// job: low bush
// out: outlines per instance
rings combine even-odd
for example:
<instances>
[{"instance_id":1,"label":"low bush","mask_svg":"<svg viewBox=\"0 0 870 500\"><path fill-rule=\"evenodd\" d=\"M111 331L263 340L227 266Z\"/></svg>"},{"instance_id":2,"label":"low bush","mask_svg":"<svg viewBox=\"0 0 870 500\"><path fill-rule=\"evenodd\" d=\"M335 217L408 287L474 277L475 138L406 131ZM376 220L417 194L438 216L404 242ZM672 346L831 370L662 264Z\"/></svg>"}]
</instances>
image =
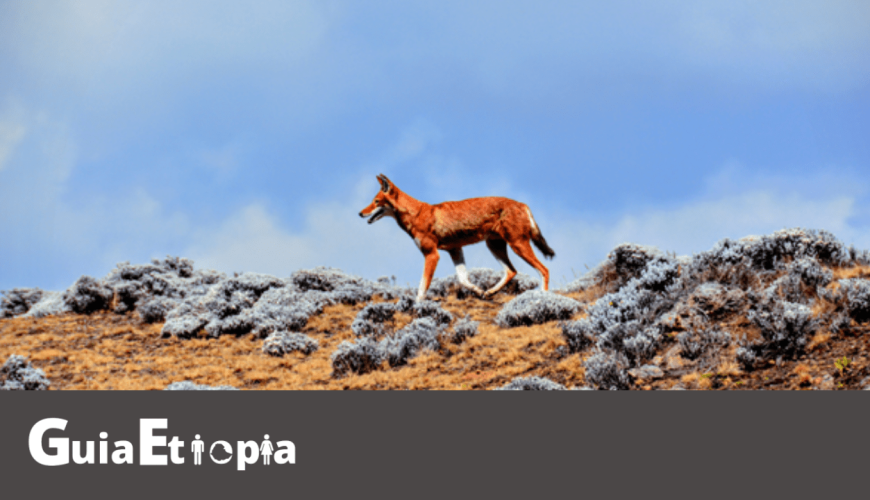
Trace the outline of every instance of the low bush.
<instances>
[{"instance_id":1,"label":"low bush","mask_svg":"<svg viewBox=\"0 0 870 500\"><path fill-rule=\"evenodd\" d=\"M623 390L630 388L630 380L626 371L628 367L628 360L620 353L613 351L606 351L600 350L588 358L584 363L586 381L596 386L600 389L609 390Z\"/></svg>"},{"instance_id":2,"label":"low bush","mask_svg":"<svg viewBox=\"0 0 870 500\"><path fill-rule=\"evenodd\" d=\"M501 387L494 389L497 390L526 391L543 391L566 390L566 387L549 379L537 376L529 376L527 377L519 377L515 378L509 383Z\"/></svg>"},{"instance_id":3,"label":"low bush","mask_svg":"<svg viewBox=\"0 0 870 500\"><path fill-rule=\"evenodd\" d=\"M363 337L352 342L346 341L342 342L332 354L331 359L334 374L340 376L350 372L361 374L365 374L378 368L385 358L385 353L380 342L373 338L369 337Z\"/></svg>"},{"instance_id":4,"label":"low bush","mask_svg":"<svg viewBox=\"0 0 870 500\"><path fill-rule=\"evenodd\" d=\"M367 305L361 310L357 314L350 328L356 336L375 336L380 337L386 333L386 328L383 323L392 319L397 311L397 305L392 303L378 303Z\"/></svg>"},{"instance_id":5,"label":"low bush","mask_svg":"<svg viewBox=\"0 0 870 500\"><path fill-rule=\"evenodd\" d=\"M275 356L282 356L287 353L297 351L307 355L313 352L319 348L319 343L315 340L303 334L294 332L274 332L263 341L262 352Z\"/></svg>"},{"instance_id":6,"label":"low bush","mask_svg":"<svg viewBox=\"0 0 870 500\"><path fill-rule=\"evenodd\" d=\"M164 321L168 313L178 306L178 301L163 297L155 297L147 300L138 307L139 315L143 322L148 323L152 323Z\"/></svg>"},{"instance_id":7,"label":"low bush","mask_svg":"<svg viewBox=\"0 0 870 500\"><path fill-rule=\"evenodd\" d=\"M692 330L681 333L677 337L678 342L681 347L682 356L688 359L693 360L717 348L729 345L731 341L731 335L715 328L707 328L699 330Z\"/></svg>"},{"instance_id":8,"label":"low bush","mask_svg":"<svg viewBox=\"0 0 870 500\"><path fill-rule=\"evenodd\" d=\"M424 349L436 349L440 346L439 337L445 328L444 324L438 323L436 317L418 317L404 328L394 333L385 335L380 341L371 336L363 336L352 342L348 341L342 342L332 354L332 362L334 375L342 375L349 372L362 374L374 370L385 361L392 367L402 366Z\"/></svg>"},{"instance_id":9,"label":"low bush","mask_svg":"<svg viewBox=\"0 0 870 500\"><path fill-rule=\"evenodd\" d=\"M478 332L479 322L471 320L467 314L464 318L460 319L454 323L452 334L445 334L446 340L455 343L461 343L467 339L475 336Z\"/></svg>"},{"instance_id":10,"label":"low bush","mask_svg":"<svg viewBox=\"0 0 870 500\"><path fill-rule=\"evenodd\" d=\"M573 299L551 292L533 290L525 292L509 302L504 304L494 320L497 325L504 327L529 326L555 320L566 320L581 309L580 303Z\"/></svg>"},{"instance_id":11,"label":"low bush","mask_svg":"<svg viewBox=\"0 0 870 500\"><path fill-rule=\"evenodd\" d=\"M199 384L189 381L177 381L179 382L174 382L164 387L164 390L169 391L186 391L195 390L199 391L204 390L210 391L217 390L238 390L238 388L229 385L211 386L204 384Z\"/></svg>"},{"instance_id":12,"label":"low bush","mask_svg":"<svg viewBox=\"0 0 870 500\"><path fill-rule=\"evenodd\" d=\"M561 328L561 332L568 345L569 352L579 352L594 344L596 340L595 332L590 327L590 321L581 320L562 323Z\"/></svg>"},{"instance_id":13,"label":"low bush","mask_svg":"<svg viewBox=\"0 0 870 500\"><path fill-rule=\"evenodd\" d=\"M82 276L68 289L63 293L63 300L73 312L81 314L87 314L108 308L113 297L114 293L112 289L104 283L89 276Z\"/></svg>"},{"instance_id":14,"label":"low bush","mask_svg":"<svg viewBox=\"0 0 870 500\"><path fill-rule=\"evenodd\" d=\"M431 301L423 301L414 303L410 311L418 318L431 318L438 325L447 325L453 320L453 316L442 308L437 302Z\"/></svg>"},{"instance_id":15,"label":"low bush","mask_svg":"<svg viewBox=\"0 0 870 500\"><path fill-rule=\"evenodd\" d=\"M859 323L866 323L870 318L870 280L864 279L845 279L839 281L840 285L840 293L843 300L845 308L850 317Z\"/></svg>"},{"instance_id":16,"label":"low bush","mask_svg":"<svg viewBox=\"0 0 870 500\"><path fill-rule=\"evenodd\" d=\"M762 339L756 343L743 346L751 350L755 358L764 360L780 358L791 359L801 354L808 341L815 333L818 327L818 321L813 318L810 308L804 305L781 301L763 301L750 310L747 318L759 327Z\"/></svg>"},{"instance_id":17,"label":"low bush","mask_svg":"<svg viewBox=\"0 0 870 500\"><path fill-rule=\"evenodd\" d=\"M0 390L47 390L51 384L45 376L43 370L32 367L30 362L25 357L18 355L11 355L6 361L0 369Z\"/></svg>"},{"instance_id":18,"label":"low bush","mask_svg":"<svg viewBox=\"0 0 870 500\"><path fill-rule=\"evenodd\" d=\"M716 321L723 319L740 311L747 303L745 295L740 289L724 286L716 282L702 283L692 293L690 299L694 309L702 314L705 319Z\"/></svg>"},{"instance_id":19,"label":"low bush","mask_svg":"<svg viewBox=\"0 0 870 500\"><path fill-rule=\"evenodd\" d=\"M426 349L436 350L439 346L438 336L441 332L442 326L432 317L417 318L404 328L392 335L385 337L381 342L381 348L391 367L396 367L406 364L409 359L417 355L421 350Z\"/></svg>"},{"instance_id":20,"label":"low bush","mask_svg":"<svg viewBox=\"0 0 870 500\"><path fill-rule=\"evenodd\" d=\"M16 288L6 291L0 291L3 296L0 299L0 319L8 317L12 317L27 313L35 304L39 302L45 292L38 288Z\"/></svg>"}]
</instances>

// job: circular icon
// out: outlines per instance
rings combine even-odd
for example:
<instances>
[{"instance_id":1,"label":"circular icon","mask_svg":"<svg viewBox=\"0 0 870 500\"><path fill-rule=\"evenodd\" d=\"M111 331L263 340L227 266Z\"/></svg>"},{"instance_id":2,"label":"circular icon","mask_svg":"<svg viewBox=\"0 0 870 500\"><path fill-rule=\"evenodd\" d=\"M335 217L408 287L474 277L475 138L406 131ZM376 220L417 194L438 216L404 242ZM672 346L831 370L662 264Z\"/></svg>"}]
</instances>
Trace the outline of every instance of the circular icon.
<instances>
[{"instance_id":1,"label":"circular icon","mask_svg":"<svg viewBox=\"0 0 870 500\"><path fill-rule=\"evenodd\" d=\"M213 443L210 448L210 456L213 462L220 464L225 464L231 460L232 456L232 449L229 443L220 440ZM215 457L215 448L217 444L221 444L223 448L223 453L219 452L219 456L225 456L225 458L219 459Z\"/></svg>"}]
</instances>

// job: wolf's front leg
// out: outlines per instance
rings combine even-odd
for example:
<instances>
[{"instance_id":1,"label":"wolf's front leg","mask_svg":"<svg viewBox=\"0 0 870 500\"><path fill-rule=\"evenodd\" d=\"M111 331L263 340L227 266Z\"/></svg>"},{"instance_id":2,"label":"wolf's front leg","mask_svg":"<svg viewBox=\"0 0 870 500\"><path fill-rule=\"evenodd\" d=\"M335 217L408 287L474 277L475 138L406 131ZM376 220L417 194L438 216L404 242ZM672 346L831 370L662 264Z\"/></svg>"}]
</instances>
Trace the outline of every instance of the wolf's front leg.
<instances>
[{"instance_id":1,"label":"wolf's front leg","mask_svg":"<svg viewBox=\"0 0 870 500\"><path fill-rule=\"evenodd\" d=\"M425 263L423 275L420 283L416 300L419 302L425 300L426 294L429 287L440 257L437 249L432 249L423 255L425 255Z\"/></svg>"}]
</instances>

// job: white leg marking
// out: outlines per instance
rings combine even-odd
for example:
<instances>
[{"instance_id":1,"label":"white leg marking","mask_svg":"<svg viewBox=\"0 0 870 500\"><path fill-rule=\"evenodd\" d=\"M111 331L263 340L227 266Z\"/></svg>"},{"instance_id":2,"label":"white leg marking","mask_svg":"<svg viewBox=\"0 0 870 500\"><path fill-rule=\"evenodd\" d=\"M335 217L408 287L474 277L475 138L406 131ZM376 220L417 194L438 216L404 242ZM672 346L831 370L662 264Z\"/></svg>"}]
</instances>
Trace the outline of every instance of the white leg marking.
<instances>
[{"instance_id":1,"label":"white leg marking","mask_svg":"<svg viewBox=\"0 0 870 500\"><path fill-rule=\"evenodd\" d=\"M479 294L483 292L476 286L470 282L468 273L465 266L464 254L461 248L456 250L451 251L450 254L456 269L457 278L460 284L474 291Z\"/></svg>"},{"instance_id":2,"label":"white leg marking","mask_svg":"<svg viewBox=\"0 0 870 500\"><path fill-rule=\"evenodd\" d=\"M530 209L527 206L525 209L528 215L531 225L533 232L538 232L538 229L531 213Z\"/></svg>"},{"instance_id":3,"label":"white leg marking","mask_svg":"<svg viewBox=\"0 0 870 500\"><path fill-rule=\"evenodd\" d=\"M505 273L504 277L490 290L500 290L506 283L507 282L510 270L508 266L503 263L502 263Z\"/></svg>"},{"instance_id":4,"label":"white leg marking","mask_svg":"<svg viewBox=\"0 0 870 500\"><path fill-rule=\"evenodd\" d=\"M461 283L467 286L471 285L465 265L466 264L456 264L456 270L457 276L460 282Z\"/></svg>"},{"instance_id":5,"label":"white leg marking","mask_svg":"<svg viewBox=\"0 0 870 500\"><path fill-rule=\"evenodd\" d=\"M426 294L426 286L425 288L426 274L425 270L424 268L423 276L419 285L417 297L417 302L421 302L421 301L425 300Z\"/></svg>"}]
</instances>

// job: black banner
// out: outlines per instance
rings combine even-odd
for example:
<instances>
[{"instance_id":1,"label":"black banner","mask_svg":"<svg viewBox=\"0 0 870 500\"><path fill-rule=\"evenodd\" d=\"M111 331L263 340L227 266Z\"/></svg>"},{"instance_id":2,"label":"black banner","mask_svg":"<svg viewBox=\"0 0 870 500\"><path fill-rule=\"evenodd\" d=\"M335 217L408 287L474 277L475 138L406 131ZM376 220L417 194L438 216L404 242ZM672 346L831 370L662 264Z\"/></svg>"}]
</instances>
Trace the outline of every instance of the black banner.
<instances>
[{"instance_id":1,"label":"black banner","mask_svg":"<svg viewBox=\"0 0 870 500\"><path fill-rule=\"evenodd\" d=\"M263 494L303 498L348 496L401 498L606 496L648 495L682 497L790 495L819 498L843 494L861 487L870 461L867 457L869 395L862 393L615 393L593 392L453 393L199 392L165 393L130 392L0 393L0 465L4 498L41 498L62 493L85 498L240 497ZM69 464L56 466L40 465L33 452L60 459L65 437ZM171 446L150 446L151 460L165 460L166 465L142 465L146 442L161 441ZM65 428L49 427L39 439L43 419L65 419ZM198 434L202 443L199 466L193 449ZM132 464L114 462L129 460L123 440L133 447ZM84 456L94 463L77 464Z\"/></svg>"}]
</instances>

